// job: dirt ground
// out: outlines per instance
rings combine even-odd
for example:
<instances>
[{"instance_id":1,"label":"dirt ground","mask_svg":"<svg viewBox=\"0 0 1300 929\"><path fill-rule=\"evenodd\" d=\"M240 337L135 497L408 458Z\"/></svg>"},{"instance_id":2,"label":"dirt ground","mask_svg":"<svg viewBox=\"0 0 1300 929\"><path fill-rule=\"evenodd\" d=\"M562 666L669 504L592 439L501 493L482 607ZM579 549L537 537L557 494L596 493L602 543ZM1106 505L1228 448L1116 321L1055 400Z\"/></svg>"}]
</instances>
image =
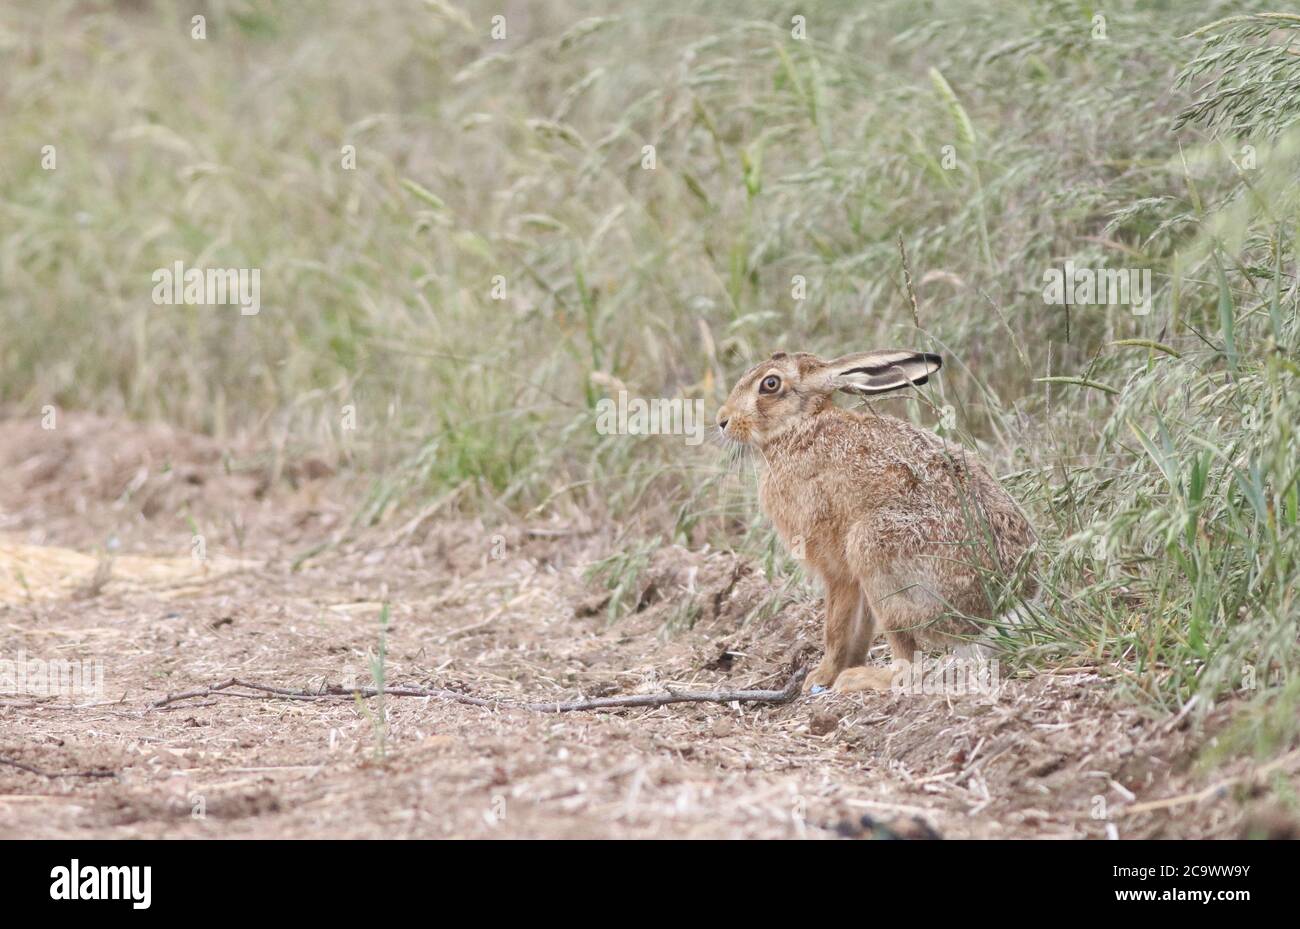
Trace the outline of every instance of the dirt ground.
<instances>
[{"instance_id":1,"label":"dirt ground","mask_svg":"<svg viewBox=\"0 0 1300 929\"><path fill-rule=\"evenodd\" d=\"M152 709L154 700L234 677L292 689L371 683L382 602L389 602L385 680L519 701L693 689L780 688L796 665L818 659L817 603L801 603L766 621L740 621L771 589L761 570L726 553L665 548L646 573L637 612L611 625L605 617L603 588L584 578L584 568L618 544L610 532L549 524L490 526L429 512L359 532L349 526L361 488L315 460L277 468L273 458L231 455L209 439L89 416L64 415L52 431L29 419L0 422L0 659L99 661L103 669L103 696L0 693L0 837L859 837L937 833L945 837L1223 837L1295 828L1275 819L1248 766L1221 768L1207 781L1192 761L1220 717L1153 719L1113 697L1110 684L1091 669L1005 680L996 698L880 693L804 697L785 705L683 704L657 708L552 715L505 707L483 708L430 698L386 698L382 757L376 702L206 696ZM665 632L665 617L689 598L699 606L694 628ZM193 557L195 529L203 536L204 559Z\"/></svg>"}]
</instances>

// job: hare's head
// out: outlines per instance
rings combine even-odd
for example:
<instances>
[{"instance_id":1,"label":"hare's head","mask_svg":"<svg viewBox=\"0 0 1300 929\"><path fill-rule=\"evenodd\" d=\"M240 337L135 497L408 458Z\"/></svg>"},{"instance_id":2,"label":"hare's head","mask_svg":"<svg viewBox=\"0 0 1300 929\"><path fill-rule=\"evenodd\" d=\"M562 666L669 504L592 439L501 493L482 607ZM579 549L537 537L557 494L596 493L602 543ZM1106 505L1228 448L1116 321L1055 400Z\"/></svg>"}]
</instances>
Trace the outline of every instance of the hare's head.
<instances>
[{"instance_id":1,"label":"hare's head","mask_svg":"<svg viewBox=\"0 0 1300 929\"><path fill-rule=\"evenodd\" d=\"M838 390L863 396L879 394L926 382L942 365L940 355L904 350L880 350L847 355L827 362L811 354L776 352L767 360L751 368L739 379L717 416L717 422L724 436L734 441L761 447L785 430L831 405L831 395Z\"/></svg>"}]
</instances>

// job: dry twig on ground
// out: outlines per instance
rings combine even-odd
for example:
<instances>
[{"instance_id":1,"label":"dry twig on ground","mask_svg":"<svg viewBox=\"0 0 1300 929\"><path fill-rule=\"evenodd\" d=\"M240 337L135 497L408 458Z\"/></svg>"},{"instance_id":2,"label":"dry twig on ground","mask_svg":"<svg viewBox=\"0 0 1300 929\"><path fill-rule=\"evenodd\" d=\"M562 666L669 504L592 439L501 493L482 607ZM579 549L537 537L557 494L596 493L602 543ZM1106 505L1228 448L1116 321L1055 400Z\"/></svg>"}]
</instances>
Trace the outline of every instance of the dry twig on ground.
<instances>
[{"instance_id":1,"label":"dry twig on ground","mask_svg":"<svg viewBox=\"0 0 1300 929\"><path fill-rule=\"evenodd\" d=\"M525 702L479 697L453 691L415 687L349 688L338 685L329 685L317 691L289 689L233 678L199 689L169 695L151 704L151 708L161 708L189 699L201 697L239 697L255 699L272 699L276 697L298 700L315 700L369 698L380 695L403 697L426 697L481 707L522 709L542 713L557 713L603 709L654 707L691 702L725 703L740 702L781 704L794 700L807 670L801 667L793 673L781 690L689 691L668 690L659 693L585 699L563 702L540 701ZM257 694L240 693L232 688L256 691Z\"/></svg>"},{"instance_id":2,"label":"dry twig on ground","mask_svg":"<svg viewBox=\"0 0 1300 929\"><path fill-rule=\"evenodd\" d=\"M115 771L99 769L83 771L55 772L50 772L0 755L0 764L11 766L45 778L54 779L61 777L77 777L90 778L113 777L117 776Z\"/></svg>"}]
</instances>

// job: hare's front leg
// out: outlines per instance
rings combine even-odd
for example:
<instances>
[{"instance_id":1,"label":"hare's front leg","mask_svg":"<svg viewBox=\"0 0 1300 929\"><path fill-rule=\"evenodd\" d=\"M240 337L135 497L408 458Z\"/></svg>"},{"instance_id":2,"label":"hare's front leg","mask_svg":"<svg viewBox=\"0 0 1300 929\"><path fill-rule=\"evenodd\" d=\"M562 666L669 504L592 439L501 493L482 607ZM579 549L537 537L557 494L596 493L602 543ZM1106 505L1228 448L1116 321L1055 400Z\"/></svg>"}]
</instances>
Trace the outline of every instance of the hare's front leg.
<instances>
[{"instance_id":1,"label":"hare's front leg","mask_svg":"<svg viewBox=\"0 0 1300 929\"><path fill-rule=\"evenodd\" d=\"M881 593L884 589L881 585L868 582L861 587L864 593L875 590L878 596L874 600L867 596L865 602L884 630L889 643L893 661L890 667L867 666L846 668L835 680L833 688L836 692L888 691L905 680L918 647L911 623L918 621L918 614L908 608L904 599L893 592Z\"/></svg>"},{"instance_id":2,"label":"hare's front leg","mask_svg":"<svg viewBox=\"0 0 1300 929\"><path fill-rule=\"evenodd\" d=\"M827 581L826 614L824 629L825 654L821 662L808 676L803 689L809 690L815 687L829 688L846 668L863 664L874 632L873 616L856 581L836 579Z\"/></svg>"}]
</instances>

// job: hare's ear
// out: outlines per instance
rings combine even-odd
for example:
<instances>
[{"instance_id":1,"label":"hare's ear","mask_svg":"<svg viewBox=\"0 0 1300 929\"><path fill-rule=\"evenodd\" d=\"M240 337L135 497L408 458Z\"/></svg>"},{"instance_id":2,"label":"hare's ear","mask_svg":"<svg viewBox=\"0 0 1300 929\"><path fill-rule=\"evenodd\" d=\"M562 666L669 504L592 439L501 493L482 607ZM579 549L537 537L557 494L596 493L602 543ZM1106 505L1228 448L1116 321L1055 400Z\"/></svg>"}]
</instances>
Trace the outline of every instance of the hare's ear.
<instances>
[{"instance_id":1,"label":"hare's ear","mask_svg":"<svg viewBox=\"0 0 1300 929\"><path fill-rule=\"evenodd\" d=\"M826 364L830 388L865 396L878 394L925 383L942 365L942 359L938 354L901 350L881 350L847 355Z\"/></svg>"}]
</instances>

